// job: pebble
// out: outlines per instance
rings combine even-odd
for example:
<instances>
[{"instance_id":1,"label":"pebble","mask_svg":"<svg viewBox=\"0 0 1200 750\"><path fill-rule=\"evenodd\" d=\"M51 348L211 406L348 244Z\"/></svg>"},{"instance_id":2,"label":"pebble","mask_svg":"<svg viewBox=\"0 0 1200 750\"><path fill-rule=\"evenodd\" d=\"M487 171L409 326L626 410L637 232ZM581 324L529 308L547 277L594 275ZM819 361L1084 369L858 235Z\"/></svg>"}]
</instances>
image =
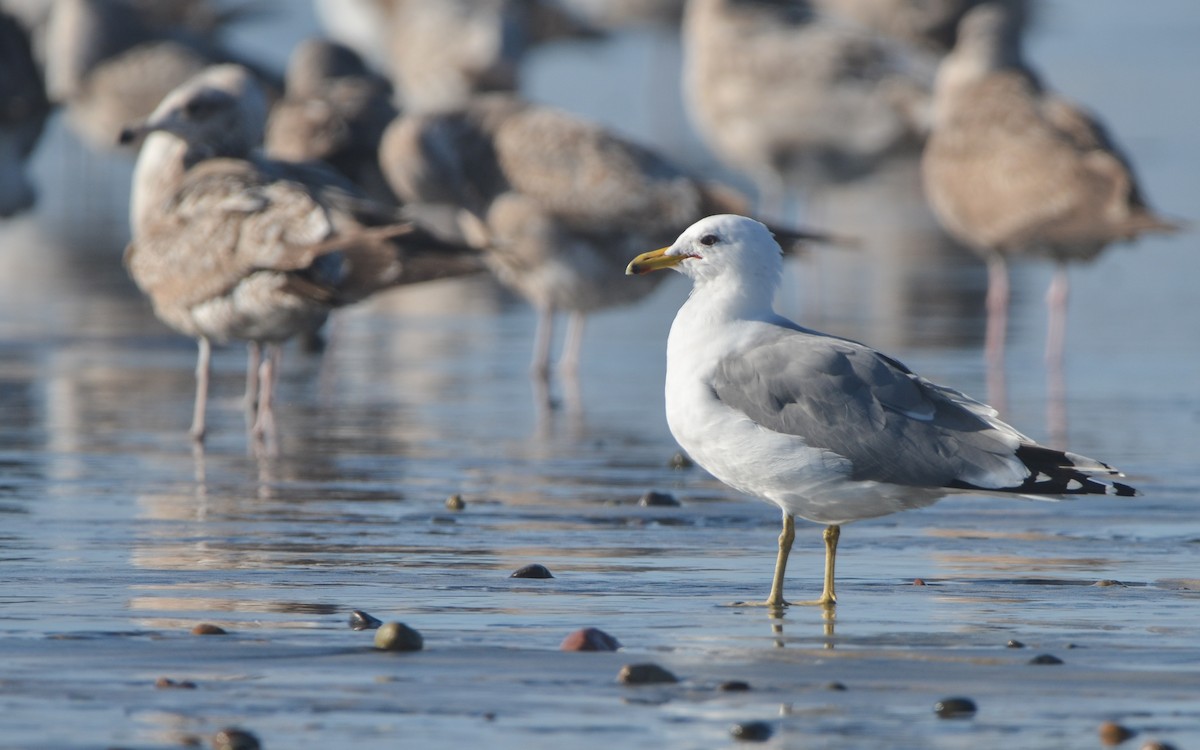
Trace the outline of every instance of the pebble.
<instances>
[{"instance_id":1,"label":"pebble","mask_svg":"<svg viewBox=\"0 0 1200 750\"><path fill-rule=\"evenodd\" d=\"M1132 730L1113 721L1106 721L1100 725L1098 732L1102 744L1106 746L1116 746L1133 737L1137 733Z\"/></svg>"},{"instance_id":2,"label":"pebble","mask_svg":"<svg viewBox=\"0 0 1200 750\"><path fill-rule=\"evenodd\" d=\"M569 634L560 645L560 651L587 651L591 652L608 651L616 651L622 646L616 638L597 628L589 627L577 630Z\"/></svg>"},{"instance_id":3,"label":"pebble","mask_svg":"<svg viewBox=\"0 0 1200 750\"><path fill-rule=\"evenodd\" d=\"M920 578L915 578L912 585L917 586L927 586L926 582Z\"/></svg>"},{"instance_id":4,"label":"pebble","mask_svg":"<svg viewBox=\"0 0 1200 750\"><path fill-rule=\"evenodd\" d=\"M1064 663L1063 660L1055 656L1048 654L1042 654L1032 658L1029 662L1029 664L1040 665L1059 665Z\"/></svg>"},{"instance_id":5,"label":"pebble","mask_svg":"<svg viewBox=\"0 0 1200 750\"><path fill-rule=\"evenodd\" d=\"M379 628L383 623L378 619L362 610L353 610L350 615L349 620L349 625L354 631L359 631Z\"/></svg>"},{"instance_id":6,"label":"pebble","mask_svg":"<svg viewBox=\"0 0 1200 750\"><path fill-rule=\"evenodd\" d=\"M1124 583L1116 580L1108 579L1103 579L1095 582L1092 586L1101 587L1113 587L1111 586L1127 587Z\"/></svg>"},{"instance_id":7,"label":"pebble","mask_svg":"<svg viewBox=\"0 0 1200 750\"><path fill-rule=\"evenodd\" d=\"M1140 750L1177 750L1175 746L1169 743L1154 741L1149 741L1141 746Z\"/></svg>"},{"instance_id":8,"label":"pebble","mask_svg":"<svg viewBox=\"0 0 1200 750\"><path fill-rule=\"evenodd\" d=\"M721 683L719 690L727 692L735 692L748 691L752 688L747 682L739 680L732 680Z\"/></svg>"},{"instance_id":9,"label":"pebble","mask_svg":"<svg viewBox=\"0 0 1200 750\"><path fill-rule=\"evenodd\" d=\"M1009 648L1019 649L1020 648L1024 648L1025 644L1018 640L1012 639L1007 642L1006 646Z\"/></svg>"},{"instance_id":10,"label":"pebble","mask_svg":"<svg viewBox=\"0 0 1200 750\"><path fill-rule=\"evenodd\" d=\"M208 623L201 623L192 628L191 633L195 635L223 635L227 634L227 631L219 626Z\"/></svg>"},{"instance_id":11,"label":"pebble","mask_svg":"<svg viewBox=\"0 0 1200 750\"><path fill-rule=\"evenodd\" d=\"M833 691L846 691L847 687L842 683L838 681L831 681L825 685L825 689Z\"/></svg>"},{"instance_id":12,"label":"pebble","mask_svg":"<svg viewBox=\"0 0 1200 750\"><path fill-rule=\"evenodd\" d=\"M686 469L694 466L694 462L683 453L675 453L668 462L669 468L676 469Z\"/></svg>"},{"instance_id":13,"label":"pebble","mask_svg":"<svg viewBox=\"0 0 1200 750\"><path fill-rule=\"evenodd\" d=\"M522 567L512 573L511 578L544 579L555 578L548 569L543 565L534 563Z\"/></svg>"},{"instance_id":14,"label":"pebble","mask_svg":"<svg viewBox=\"0 0 1200 750\"><path fill-rule=\"evenodd\" d=\"M773 729L769 723L762 721L754 721L734 724L730 729L730 733L733 738L740 741L749 741L760 742L768 740L773 735Z\"/></svg>"},{"instance_id":15,"label":"pebble","mask_svg":"<svg viewBox=\"0 0 1200 750\"><path fill-rule=\"evenodd\" d=\"M617 682L628 685L639 685L677 683L678 679L674 674L656 664L650 663L624 665L618 673Z\"/></svg>"},{"instance_id":16,"label":"pebble","mask_svg":"<svg viewBox=\"0 0 1200 750\"><path fill-rule=\"evenodd\" d=\"M211 740L212 750L260 750L261 745L257 737L251 733L236 727L229 727L220 730L214 734Z\"/></svg>"},{"instance_id":17,"label":"pebble","mask_svg":"<svg viewBox=\"0 0 1200 750\"><path fill-rule=\"evenodd\" d=\"M648 491L639 499L639 505L643 507L679 507L682 505L672 494L654 491Z\"/></svg>"},{"instance_id":18,"label":"pebble","mask_svg":"<svg viewBox=\"0 0 1200 750\"><path fill-rule=\"evenodd\" d=\"M391 622L381 626L376 632L374 639L374 644L377 649L403 652L420 651L423 647L423 638L419 632L402 623L396 622Z\"/></svg>"},{"instance_id":19,"label":"pebble","mask_svg":"<svg viewBox=\"0 0 1200 750\"><path fill-rule=\"evenodd\" d=\"M445 506L448 510L455 511L461 511L465 509L466 504L463 498L460 494L453 494L448 497L445 502Z\"/></svg>"},{"instance_id":20,"label":"pebble","mask_svg":"<svg viewBox=\"0 0 1200 750\"><path fill-rule=\"evenodd\" d=\"M939 718L946 719L969 718L974 716L978 710L976 704L972 699L964 697L953 697L943 699L934 704L934 712Z\"/></svg>"},{"instance_id":21,"label":"pebble","mask_svg":"<svg viewBox=\"0 0 1200 750\"><path fill-rule=\"evenodd\" d=\"M194 689L197 687L194 682L186 680L177 681L166 677L159 677L155 683L155 687L161 689L169 688L190 689Z\"/></svg>"}]
</instances>

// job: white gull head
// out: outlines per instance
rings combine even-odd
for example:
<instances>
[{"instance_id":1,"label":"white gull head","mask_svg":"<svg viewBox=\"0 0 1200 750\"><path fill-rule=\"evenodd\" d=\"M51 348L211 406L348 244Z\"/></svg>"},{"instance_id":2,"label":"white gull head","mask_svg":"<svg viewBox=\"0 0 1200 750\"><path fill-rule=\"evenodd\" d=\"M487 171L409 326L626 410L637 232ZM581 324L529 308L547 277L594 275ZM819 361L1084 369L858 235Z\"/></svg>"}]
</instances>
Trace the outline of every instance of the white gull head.
<instances>
[{"instance_id":1,"label":"white gull head","mask_svg":"<svg viewBox=\"0 0 1200 750\"><path fill-rule=\"evenodd\" d=\"M694 280L694 294L710 293L754 307L770 306L781 279L783 264L781 248L765 225L747 217L727 214L707 217L690 226L671 246L639 255L627 266L627 274L638 275L665 268L671 268Z\"/></svg>"}]
</instances>

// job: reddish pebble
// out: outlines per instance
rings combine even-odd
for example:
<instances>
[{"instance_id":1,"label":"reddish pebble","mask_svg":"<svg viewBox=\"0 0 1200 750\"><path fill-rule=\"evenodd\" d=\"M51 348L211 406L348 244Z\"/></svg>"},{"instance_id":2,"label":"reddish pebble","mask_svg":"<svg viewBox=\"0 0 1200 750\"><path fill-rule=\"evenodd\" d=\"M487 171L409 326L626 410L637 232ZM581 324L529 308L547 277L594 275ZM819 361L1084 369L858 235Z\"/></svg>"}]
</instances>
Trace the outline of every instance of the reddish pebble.
<instances>
[{"instance_id":1,"label":"reddish pebble","mask_svg":"<svg viewBox=\"0 0 1200 750\"><path fill-rule=\"evenodd\" d=\"M567 651L615 651L622 646L616 638L597 628L588 627L574 631L565 638L560 645L560 650Z\"/></svg>"},{"instance_id":2,"label":"reddish pebble","mask_svg":"<svg viewBox=\"0 0 1200 750\"><path fill-rule=\"evenodd\" d=\"M201 623L192 628L191 633L195 635L222 635L227 634L227 631L216 625L208 623Z\"/></svg>"},{"instance_id":3,"label":"reddish pebble","mask_svg":"<svg viewBox=\"0 0 1200 750\"><path fill-rule=\"evenodd\" d=\"M196 689L196 683L186 680L178 681L165 677L159 677L155 683L155 687L161 689L169 688L190 689Z\"/></svg>"},{"instance_id":4,"label":"reddish pebble","mask_svg":"<svg viewBox=\"0 0 1200 750\"><path fill-rule=\"evenodd\" d=\"M1099 736L1103 745L1110 746L1116 746L1133 737L1136 733L1128 728L1116 723L1112 721L1106 721L1099 726Z\"/></svg>"},{"instance_id":5,"label":"reddish pebble","mask_svg":"<svg viewBox=\"0 0 1200 750\"><path fill-rule=\"evenodd\" d=\"M925 581L920 578L915 578L912 585L917 586L923 586L927 585Z\"/></svg>"}]
</instances>

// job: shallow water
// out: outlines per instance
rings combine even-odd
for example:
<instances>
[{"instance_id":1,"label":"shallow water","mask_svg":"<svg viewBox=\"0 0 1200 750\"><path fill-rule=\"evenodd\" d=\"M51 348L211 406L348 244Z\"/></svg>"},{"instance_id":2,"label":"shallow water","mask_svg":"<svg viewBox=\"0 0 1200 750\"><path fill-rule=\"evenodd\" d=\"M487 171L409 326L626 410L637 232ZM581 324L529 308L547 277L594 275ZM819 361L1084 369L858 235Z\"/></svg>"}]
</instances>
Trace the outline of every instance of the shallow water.
<instances>
[{"instance_id":1,"label":"shallow water","mask_svg":"<svg viewBox=\"0 0 1200 750\"><path fill-rule=\"evenodd\" d=\"M1098 724L1110 718L1176 747L1200 747L1200 528L1194 518L1200 487L1200 309L1194 287L1200 264L1195 232L1112 249L1095 265L1074 270L1066 383L1067 445L1123 468L1144 496L1046 504L962 495L921 511L854 524L841 537L837 620L797 607L781 618L724 604L765 595L779 521L773 508L738 497L698 471L669 468L675 448L661 412L665 332L686 288L674 280L641 305L594 317L577 389L555 384L548 409L525 376L534 316L484 278L440 283L392 294L337 318L323 358L289 350L280 390L278 455L249 453L239 404L244 354L235 346L217 353L207 450L196 455L187 439L195 348L157 323L120 268L128 163L88 153L57 126L37 158L44 199L34 215L0 224L0 746L18 748L175 747L239 724L273 748L338 747L373 740L427 747L710 747L727 745L733 722L769 721L773 747L915 748L1096 746ZM780 309L813 325L879 345L935 379L982 396L982 270L947 248L913 212L909 170L899 168L869 187L827 200L819 214L870 239L860 255L825 251L791 268ZM1197 220L1200 102L1189 87L1200 64L1200 11L1184 0L1143 7L1051 2L1028 46L1049 81L1101 112L1137 165L1150 198L1165 214ZM707 165L683 125L669 75L636 76L660 38L643 31L601 46L547 50L531 61L530 82L537 97L569 104ZM1049 269L1020 267L1009 361L1010 419L1034 437L1048 439L1040 299ZM427 646L419 655L379 654L345 622L352 608L417 627ZM820 575L819 528L803 524L789 570L789 596L816 595ZM678 686L627 688L614 682L621 664L654 660L682 678ZM559 653L562 637L582 626L602 627L625 646L618 654ZM938 720L933 703L956 694L974 698L980 711L972 720ZM641 508L637 499L649 489L674 493L682 508ZM509 579L511 571L534 561L551 568L553 580ZM273 30L285 46L311 21L300 16ZM592 101L565 84L575 75L596 84ZM157 677L195 681L196 689L154 689ZM229 629L226 637L190 635L202 621ZM627 60L614 74L586 71L593 61ZM729 679L749 681L749 693L718 690ZM460 513L443 506L455 492L468 503ZM1065 664L1028 665L1044 652Z\"/></svg>"}]
</instances>

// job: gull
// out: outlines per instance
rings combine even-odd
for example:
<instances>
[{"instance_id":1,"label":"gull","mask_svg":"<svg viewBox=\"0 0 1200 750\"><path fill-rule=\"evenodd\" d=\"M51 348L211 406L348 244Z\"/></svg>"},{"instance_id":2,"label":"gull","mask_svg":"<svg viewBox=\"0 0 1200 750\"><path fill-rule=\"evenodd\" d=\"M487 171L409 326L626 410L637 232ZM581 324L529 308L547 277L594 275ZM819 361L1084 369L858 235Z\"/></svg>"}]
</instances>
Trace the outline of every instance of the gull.
<instances>
[{"instance_id":1,"label":"gull","mask_svg":"<svg viewBox=\"0 0 1200 750\"><path fill-rule=\"evenodd\" d=\"M0 8L0 218L17 214L32 207L36 199L36 192L29 180L25 167L41 136L50 108L36 61L29 33L16 17Z\"/></svg>"},{"instance_id":2,"label":"gull","mask_svg":"<svg viewBox=\"0 0 1200 750\"><path fill-rule=\"evenodd\" d=\"M434 111L462 105L474 94L490 91L516 91L522 59L536 45L556 39L594 36L598 33L557 0L315 0L317 15L330 36L356 50L366 60L389 75L399 93L400 102L407 111Z\"/></svg>"},{"instance_id":3,"label":"gull","mask_svg":"<svg viewBox=\"0 0 1200 750\"><path fill-rule=\"evenodd\" d=\"M45 34L46 87L52 101L64 104L72 128L94 149L111 149L119 143L118 137L124 125L146 117L170 91L211 64L238 61L237 57L216 40L217 30L251 12L249 6L220 11L211 7L208 0L179 3L147 2L143 0L55 0L50 11ZM262 79L277 87L274 77L257 70ZM200 12L207 7L211 14Z\"/></svg>"},{"instance_id":4,"label":"gull","mask_svg":"<svg viewBox=\"0 0 1200 750\"><path fill-rule=\"evenodd\" d=\"M688 0L683 21L684 61L683 87L688 112L701 137L721 161L755 180L763 206L779 213L789 184L816 184L853 179L869 173L887 156L917 152L924 135L929 76L916 75L893 47L868 30L835 21L804 2L772 2L768 0Z\"/></svg>"},{"instance_id":5,"label":"gull","mask_svg":"<svg viewBox=\"0 0 1200 750\"><path fill-rule=\"evenodd\" d=\"M968 10L986 0L934 0L930 2L914 2L910 0L811 0L814 6L827 13L858 23L917 48L943 54L953 46L958 23ZM1029 0L997 0L1003 2L1015 13L1018 20L1023 24L1033 9L1029 7Z\"/></svg>"},{"instance_id":6,"label":"gull","mask_svg":"<svg viewBox=\"0 0 1200 750\"><path fill-rule=\"evenodd\" d=\"M830 609L836 602L834 571L840 528L845 523L925 506L952 492L988 492L1030 497L1095 494L1135 495L1133 487L1108 479L1121 474L1096 460L1039 445L999 419L995 410L957 391L922 378L891 357L856 342L807 329L775 313L772 304L782 273L781 249L765 225L743 216L722 215L704 218L683 232L671 246L639 255L630 262L626 273L634 275L672 267L692 280L694 288L674 319L667 342L666 415L671 433L693 460L730 487L776 504L783 510L783 527L772 585L765 605L777 608L788 605L783 595L784 576L798 516L823 525L826 552L823 593L814 603Z\"/></svg>"},{"instance_id":7,"label":"gull","mask_svg":"<svg viewBox=\"0 0 1200 750\"><path fill-rule=\"evenodd\" d=\"M569 313L569 325L558 367L567 376L577 372L585 318L595 310L641 300L655 288L658 278L639 279L637 284L622 283L627 258L639 248L667 242L697 219L708 214L745 209L745 200L725 186L697 179L658 154L591 122L552 107L533 104L507 94L478 97L467 106L443 113L404 115L387 128L381 148L382 168L392 187L403 200L458 206L467 240L484 250L484 258L499 280L525 298L539 312L532 371L540 379L548 375L555 313ZM785 233L789 240L823 239L821 234L799 231Z\"/></svg>"},{"instance_id":8,"label":"gull","mask_svg":"<svg viewBox=\"0 0 1200 750\"><path fill-rule=\"evenodd\" d=\"M391 210L369 202L330 169L269 160L257 154L267 113L266 97L251 72L235 64L209 67L168 95L145 122L125 130L125 140L145 139L135 167L131 203L132 240L125 253L125 266L140 289L149 296L158 317L173 328L198 340L197 386L191 433L198 442L204 438L211 342L246 341L249 346L246 401L253 436L268 436L273 427L272 398L282 343L293 336L314 332L332 311L388 287L479 270L474 253L453 252L409 223L398 223Z\"/></svg>"},{"instance_id":9,"label":"gull","mask_svg":"<svg viewBox=\"0 0 1200 750\"><path fill-rule=\"evenodd\" d=\"M384 130L398 112L392 101L392 86L386 79L370 70L358 54L348 47L328 40L314 38L300 42L291 53L285 77L285 95L273 105L267 125L264 150L273 158L297 162L320 161L335 169L378 201L395 204L396 200L380 171L378 157L379 144Z\"/></svg>"},{"instance_id":10,"label":"gull","mask_svg":"<svg viewBox=\"0 0 1200 750\"><path fill-rule=\"evenodd\" d=\"M1067 263L1094 259L1109 243L1131 240L1144 233L1176 231L1179 226L1158 216L1147 205L1130 165L1097 119L1044 87L1022 59L1013 17L1007 8L995 3L975 7L960 22L956 45L939 66L935 86L933 127L922 157L924 187L931 209L948 233L986 259L988 270L986 353L994 399L1000 401L1009 294L1007 259L1027 255L1049 258L1057 265L1047 296L1049 319L1046 354L1052 373L1062 367L1068 287Z\"/></svg>"}]
</instances>

